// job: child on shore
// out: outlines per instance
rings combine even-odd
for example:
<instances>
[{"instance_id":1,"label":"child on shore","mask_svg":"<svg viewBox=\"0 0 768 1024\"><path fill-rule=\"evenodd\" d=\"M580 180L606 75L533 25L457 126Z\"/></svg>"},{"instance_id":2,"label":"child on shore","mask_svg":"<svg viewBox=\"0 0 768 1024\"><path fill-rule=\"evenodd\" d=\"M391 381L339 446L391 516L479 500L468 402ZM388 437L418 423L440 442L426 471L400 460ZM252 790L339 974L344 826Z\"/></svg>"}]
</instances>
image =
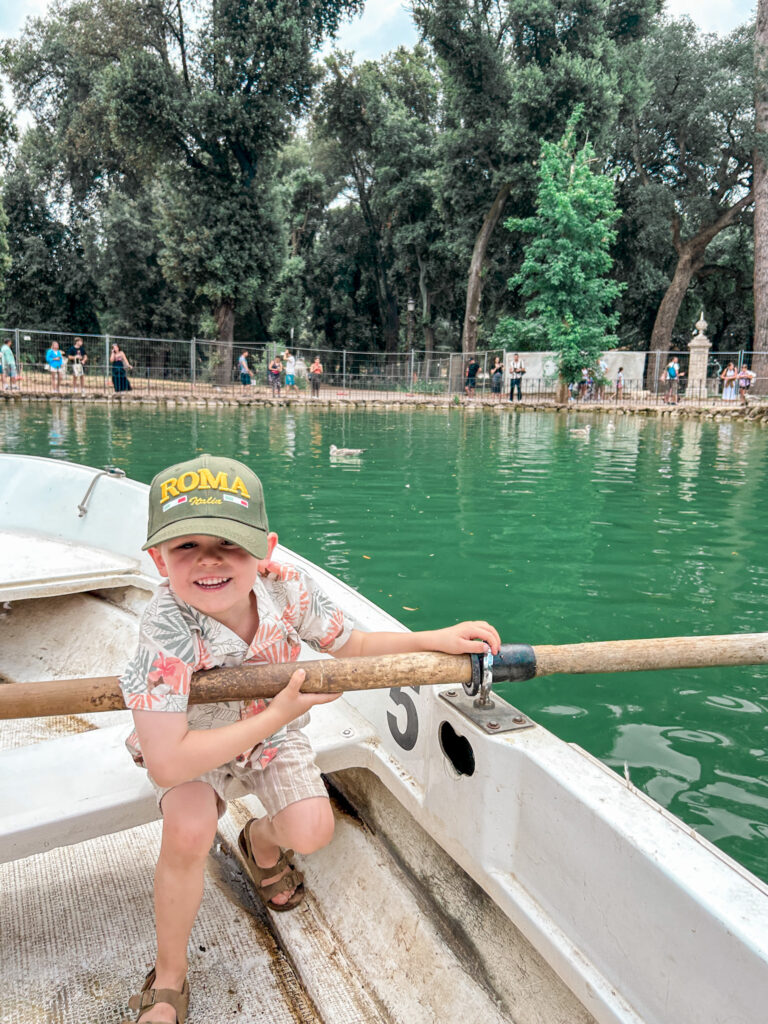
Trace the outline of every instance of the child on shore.
<instances>
[{"instance_id":1,"label":"child on shore","mask_svg":"<svg viewBox=\"0 0 768 1024\"><path fill-rule=\"evenodd\" d=\"M157 474L150 487L148 535L145 545L164 579L142 617L138 649L120 681L126 704L133 712L135 729L126 743L135 760L149 771L163 815L162 843L155 876L157 963L130 1004L143 1024L184 1024L188 1006L187 943L202 897L205 860L228 799L256 793L267 814L249 821L239 836L239 848L257 894L274 912L292 909L304 898L303 875L290 863L293 849L306 855L330 843L334 826L332 809L309 743L301 728L311 707L338 696L300 693L304 672L298 668L283 691L271 701L238 701L187 707L191 674L202 668L297 660L302 640L314 649L343 657L431 650L457 654L499 649L499 634L486 622L468 622L424 633L360 632L337 605L298 569L272 561L278 534L269 531L261 483L245 465L229 459L203 455Z\"/></svg>"}]
</instances>

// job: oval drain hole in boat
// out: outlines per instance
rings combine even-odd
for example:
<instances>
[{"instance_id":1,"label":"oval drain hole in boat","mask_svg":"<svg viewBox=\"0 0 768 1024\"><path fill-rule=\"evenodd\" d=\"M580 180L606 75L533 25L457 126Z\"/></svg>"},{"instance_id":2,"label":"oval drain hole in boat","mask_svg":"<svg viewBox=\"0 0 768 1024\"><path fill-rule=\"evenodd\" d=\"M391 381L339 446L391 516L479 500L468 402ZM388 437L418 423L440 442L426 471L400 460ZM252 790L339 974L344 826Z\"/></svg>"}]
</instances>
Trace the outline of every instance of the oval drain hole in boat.
<instances>
[{"instance_id":1,"label":"oval drain hole in boat","mask_svg":"<svg viewBox=\"0 0 768 1024\"><path fill-rule=\"evenodd\" d=\"M442 751L453 767L459 775L472 776L475 770L475 762L473 750L467 738L456 733L452 726L447 722L443 722L439 729L439 738Z\"/></svg>"}]
</instances>

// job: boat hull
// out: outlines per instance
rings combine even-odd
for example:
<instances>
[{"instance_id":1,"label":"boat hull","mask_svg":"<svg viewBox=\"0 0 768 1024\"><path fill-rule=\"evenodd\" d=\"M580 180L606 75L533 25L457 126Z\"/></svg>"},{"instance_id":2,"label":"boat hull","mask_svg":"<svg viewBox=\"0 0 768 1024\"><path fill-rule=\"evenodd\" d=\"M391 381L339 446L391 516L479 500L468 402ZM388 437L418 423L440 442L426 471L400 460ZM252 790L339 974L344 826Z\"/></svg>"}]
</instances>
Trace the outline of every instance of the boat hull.
<instances>
[{"instance_id":1,"label":"boat hull","mask_svg":"<svg viewBox=\"0 0 768 1024\"><path fill-rule=\"evenodd\" d=\"M393 1020L484 1020L494 1004L506 1020L547 1022L756 1024L768 1002L768 889L759 880L583 751L562 742L539 726L492 736L464 716L460 700L443 698L425 679L412 687L352 694L314 713L311 734L321 766L345 801L338 810L346 834L350 808L375 832L375 852L345 853L342 838L306 863L316 897L312 912L328 920L347 961L370 967L394 945L400 952L381 986L365 992ZM86 628L94 675L105 675L103 609L107 605L135 625L143 594L152 586L152 566L138 552L145 520L146 487L104 476L95 483L85 517L76 510L96 471L43 460L0 456L2 477L14 482L3 497L3 550L28 542L30 527L13 496L56 494L69 513L35 523L33 532L51 543L97 553L89 569L102 581L84 594L73 568L47 580L44 564L11 573L15 596L4 628L18 631L4 648L32 652L12 665L0 653L0 672L16 681L44 677L33 627L36 602L90 602ZM115 724L93 739L99 716L84 716L85 732L48 740L38 736L5 752L6 778L24 778L26 801L0 788L0 850L12 875L45 856L63 858L67 842L78 859L89 843L104 844L114 828L129 844L135 831L158 829L145 778L122 752ZM478 1008L476 1019L435 995L427 1016L410 1016L410 981L397 1006L387 1003L395 971L418 971L406 953L421 940L418 926L397 928L386 915L384 885L404 899L402 886L418 896L410 921L422 913L463 979L474 962L480 991L460 997ZM280 552L319 580L363 629L404 628L345 584L292 552ZM354 869L356 855L362 864L387 862L387 879L367 888ZM341 882L353 880L364 925L352 927L353 908ZM246 811L238 805L222 839L231 845L234 826ZM50 777L57 764L63 781L52 799ZM420 956L439 957L440 946L426 941ZM115 521L127 523L119 543L112 544ZM439 983L430 975L433 991L449 991L448 975ZM66 781L64 764L87 764ZM69 662L59 665L58 677L73 676Z\"/></svg>"}]
</instances>

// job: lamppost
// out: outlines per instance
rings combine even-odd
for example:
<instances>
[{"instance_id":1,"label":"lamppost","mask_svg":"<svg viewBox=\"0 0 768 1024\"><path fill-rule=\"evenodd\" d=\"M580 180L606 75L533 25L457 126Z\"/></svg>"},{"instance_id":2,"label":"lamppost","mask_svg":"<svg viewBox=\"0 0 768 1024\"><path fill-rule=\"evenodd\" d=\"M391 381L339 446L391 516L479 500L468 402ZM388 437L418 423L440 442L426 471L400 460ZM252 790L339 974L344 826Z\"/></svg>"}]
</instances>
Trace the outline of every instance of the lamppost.
<instances>
[{"instance_id":1,"label":"lamppost","mask_svg":"<svg viewBox=\"0 0 768 1024\"><path fill-rule=\"evenodd\" d=\"M410 296L407 301L407 345L409 349L412 347L414 322L415 300Z\"/></svg>"}]
</instances>

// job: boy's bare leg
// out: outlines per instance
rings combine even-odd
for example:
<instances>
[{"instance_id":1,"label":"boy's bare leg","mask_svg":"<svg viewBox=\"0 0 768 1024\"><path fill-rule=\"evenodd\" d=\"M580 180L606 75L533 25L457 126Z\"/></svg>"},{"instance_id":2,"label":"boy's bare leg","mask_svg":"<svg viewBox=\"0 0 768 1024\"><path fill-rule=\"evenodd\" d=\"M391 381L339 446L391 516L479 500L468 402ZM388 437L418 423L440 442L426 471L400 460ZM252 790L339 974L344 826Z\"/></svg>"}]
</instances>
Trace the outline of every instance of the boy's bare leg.
<instances>
[{"instance_id":1,"label":"boy's bare leg","mask_svg":"<svg viewBox=\"0 0 768 1024\"><path fill-rule=\"evenodd\" d=\"M289 805L272 818L262 817L252 824L250 832L252 851L257 864L264 869L276 864L280 856L280 849L290 848L303 855L309 854L327 845L333 836L334 822L330 801L324 797L310 797ZM295 891L292 887L272 897L271 902L279 905L285 903ZM278 880L284 872L264 879L261 885L266 886Z\"/></svg>"},{"instance_id":2,"label":"boy's bare leg","mask_svg":"<svg viewBox=\"0 0 768 1024\"><path fill-rule=\"evenodd\" d=\"M163 819L162 843L155 873L155 908L157 943L156 975L153 987L181 990L187 971L187 956L189 936L202 899L205 862L216 833L218 817L214 790L204 782L189 782L174 788L164 795L162 803ZM152 1021L176 1023L176 1014L172 1006L159 1002L139 1018L149 1017Z\"/></svg>"}]
</instances>

